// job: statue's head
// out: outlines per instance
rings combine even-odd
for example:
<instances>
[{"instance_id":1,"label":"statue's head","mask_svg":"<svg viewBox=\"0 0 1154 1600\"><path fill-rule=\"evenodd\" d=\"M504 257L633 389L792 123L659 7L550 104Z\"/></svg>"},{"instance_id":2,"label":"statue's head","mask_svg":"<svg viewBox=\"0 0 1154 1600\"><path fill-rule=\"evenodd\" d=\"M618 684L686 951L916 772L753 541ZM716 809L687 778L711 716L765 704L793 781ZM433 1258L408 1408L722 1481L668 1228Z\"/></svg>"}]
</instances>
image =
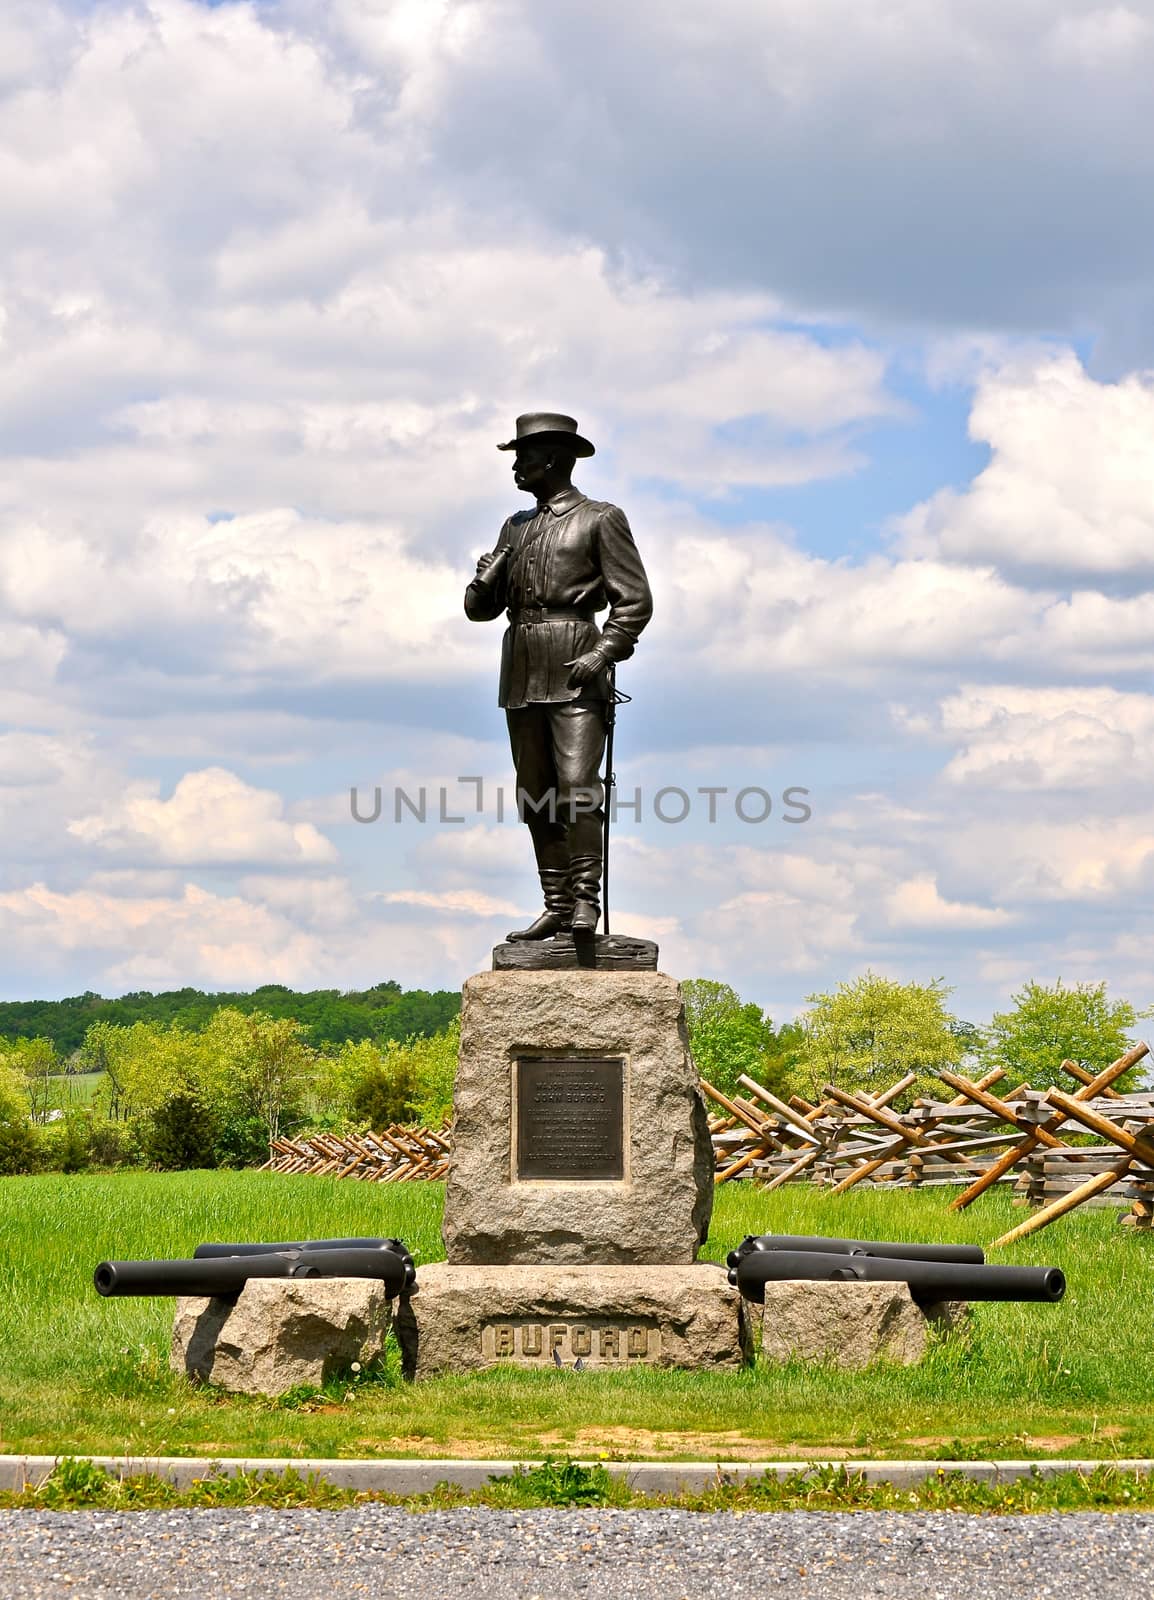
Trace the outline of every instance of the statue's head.
<instances>
[{"instance_id":1,"label":"statue's head","mask_svg":"<svg viewBox=\"0 0 1154 1600\"><path fill-rule=\"evenodd\" d=\"M514 451L513 473L517 487L540 498L546 498L568 485L576 459L594 455L594 446L579 434L575 419L559 413L532 413L519 416L516 421L516 438L498 446L500 450Z\"/></svg>"}]
</instances>

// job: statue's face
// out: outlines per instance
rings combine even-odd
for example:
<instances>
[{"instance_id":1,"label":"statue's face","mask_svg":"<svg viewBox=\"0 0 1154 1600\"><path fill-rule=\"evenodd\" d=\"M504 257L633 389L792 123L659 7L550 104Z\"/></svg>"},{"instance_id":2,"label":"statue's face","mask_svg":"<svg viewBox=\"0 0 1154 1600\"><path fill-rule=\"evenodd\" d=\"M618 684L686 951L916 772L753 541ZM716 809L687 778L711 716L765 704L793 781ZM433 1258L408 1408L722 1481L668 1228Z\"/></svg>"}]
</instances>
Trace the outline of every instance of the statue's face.
<instances>
[{"instance_id":1,"label":"statue's face","mask_svg":"<svg viewBox=\"0 0 1154 1600\"><path fill-rule=\"evenodd\" d=\"M515 482L518 488L526 492L535 494L546 486L552 461L552 452L549 446L528 441L517 446L512 467Z\"/></svg>"}]
</instances>

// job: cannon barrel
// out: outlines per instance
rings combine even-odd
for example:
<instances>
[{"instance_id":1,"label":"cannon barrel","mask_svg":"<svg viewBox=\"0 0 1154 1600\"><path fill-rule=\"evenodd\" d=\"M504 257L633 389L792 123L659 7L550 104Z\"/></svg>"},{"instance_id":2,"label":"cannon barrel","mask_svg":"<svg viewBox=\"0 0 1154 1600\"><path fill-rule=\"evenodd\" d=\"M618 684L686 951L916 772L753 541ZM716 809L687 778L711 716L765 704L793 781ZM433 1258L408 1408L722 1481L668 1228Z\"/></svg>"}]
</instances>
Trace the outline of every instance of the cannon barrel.
<instances>
[{"instance_id":1,"label":"cannon barrel","mask_svg":"<svg viewBox=\"0 0 1154 1600\"><path fill-rule=\"evenodd\" d=\"M1057 1268L904 1260L858 1255L776 1250L754 1250L741 1257L728 1274L745 1299L763 1302L766 1282L803 1279L833 1281L906 1282L913 1299L921 1306L945 1300L1058 1302L1065 1293L1065 1275Z\"/></svg>"},{"instance_id":2,"label":"cannon barrel","mask_svg":"<svg viewBox=\"0 0 1154 1600\"><path fill-rule=\"evenodd\" d=\"M373 1237L350 1237L346 1238L288 1242L256 1243L225 1243L207 1242L199 1244L193 1252L193 1259L199 1260L238 1256L251 1256L294 1251L310 1251L342 1249L385 1249L405 1254L409 1253L401 1240Z\"/></svg>"},{"instance_id":3,"label":"cannon barrel","mask_svg":"<svg viewBox=\"0 0 1154 1600\"><path fill-rule=\"evenodd\" d=\"M855 1255L918 1261L938 1261L959 1264L982 1265L986 1259L980 1246L957 1244L926 1244L860 1240L814 1236L772 1234L759 1236L747 1236L727 1258L727 1265L732 1268L751 1251L797 1251Z\"/></svg>"},{"instance_id":4,"label":"cannon barrel","mask_svg":"<svg viewBox=\"0 0 1154 1600\"><path fill-rule=\"evenodd\" d=\"M402 1245L399 1250L354 1248L311 1251L291 1250L263 1254L181 1260L105 1261L96 1268L93 1283L100 1294L107 1297L134 1296L194 1296L232 1298L239 1294L248 1280L256 1278L321 1278L354 1277L381 1280L391 1297L411 1287L416 1278L412 1259Z\"/></svg>"},{"instance_id":5,"label":"cannon barrel","mask_svg":"<svg viewBox=\"0 0 1154 1600\"><path fill-rule=\"evenodd\" d=\"M94 1273L94 1285L100 1294L107 1297L140 1296L178 1296L234 1297L250 1278L289 1278L297 1258L287 1253L258 1256L217 1260L178 1259L174 1260L113 1260L100 1263Z\"/></svg>"}]
</instances>

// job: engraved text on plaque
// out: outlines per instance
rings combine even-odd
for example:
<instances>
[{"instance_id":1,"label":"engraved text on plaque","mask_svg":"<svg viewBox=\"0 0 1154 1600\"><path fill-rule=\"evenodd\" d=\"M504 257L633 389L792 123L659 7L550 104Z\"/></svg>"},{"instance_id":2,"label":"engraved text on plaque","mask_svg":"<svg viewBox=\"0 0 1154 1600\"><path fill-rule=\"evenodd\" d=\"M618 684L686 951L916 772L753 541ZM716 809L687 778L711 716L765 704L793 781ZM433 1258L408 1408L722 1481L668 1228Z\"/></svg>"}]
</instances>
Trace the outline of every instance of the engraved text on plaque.
<instances>
[{"instance_id":1,"label":"engraved text on plaque","mask_svg":"<svg viewBox=\"0 0 1154 1600\"><path fill-rule=\"evenodd\" d=\"M516 1177L521 1180L624 1180L624 1062L621 1058L565 1057L520 1057L516 1064L517 1124Z\"/></svg>"}]
</instances>

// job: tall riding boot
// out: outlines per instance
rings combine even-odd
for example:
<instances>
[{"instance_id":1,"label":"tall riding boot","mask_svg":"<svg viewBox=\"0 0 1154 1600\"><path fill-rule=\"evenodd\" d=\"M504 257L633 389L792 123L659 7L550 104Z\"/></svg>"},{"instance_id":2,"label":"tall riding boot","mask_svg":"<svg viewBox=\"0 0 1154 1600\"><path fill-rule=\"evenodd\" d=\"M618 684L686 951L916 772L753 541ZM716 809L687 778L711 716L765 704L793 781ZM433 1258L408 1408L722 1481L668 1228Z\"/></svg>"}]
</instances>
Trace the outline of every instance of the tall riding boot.
<instances>
[{"instance_id":1,"label":"tall riding boot","mask_svg":"<svg viewBox=\"0 0 1154 1600\"><path fill-rule=\"evenodd\" d=\"M600 920L600 891L602 864L601 854L575 856L571 858L569 882L574 902L571 925L574 933L595 933Z\"/></svg>"},{"instance_id":2,"label":"tall riding boot","mask_svg":"<svg viewBox=\"0 0 1154 1600\"><path fill-rule=\"evenodd\" d=\"M575 934L595 934L600 920L600 894L603 859L603 813L598 810L574 817L567 830L567 840L569 852L569 883L574 902L572 925Z\"/></svg>"},{"instance_id":3,"label":"tall riding boot","mask_svg":"<svg viewBox=\"0 0 1154 1600\"><path fill-rule=\"evenodd\" d=\"M539 875L544 897L545 910L525 929L512 931L506 937L513 942L547 939L570 929L573 917L574 905L567 868L540 867Z\"/></svg>"}]
</instances>

